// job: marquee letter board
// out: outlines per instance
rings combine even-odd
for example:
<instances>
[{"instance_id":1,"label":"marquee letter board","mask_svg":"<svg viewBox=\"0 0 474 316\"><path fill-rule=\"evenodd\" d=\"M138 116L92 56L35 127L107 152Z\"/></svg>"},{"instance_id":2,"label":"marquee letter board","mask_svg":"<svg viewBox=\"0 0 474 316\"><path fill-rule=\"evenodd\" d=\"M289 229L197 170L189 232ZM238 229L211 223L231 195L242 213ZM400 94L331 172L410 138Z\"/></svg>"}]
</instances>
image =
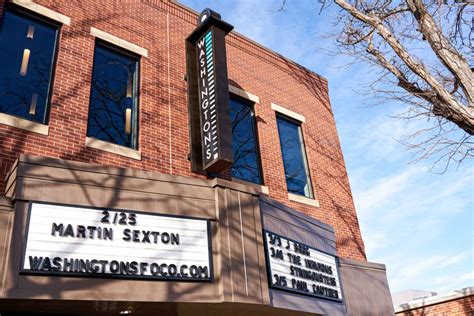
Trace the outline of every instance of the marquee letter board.
<instances>
[{"instance_id":1,"label":"marquee letter board","mask_svg":"<svg viewBox=\"0 0 474 316\"><path fill-rule=\"evenodd\" d=\"M48 275L134 279L208 282L212 282L212 258L210 220L178 216L121 210L40 203L31 203L28 227L26 233L26 244L21 273L26 274L44 274Z\"/></svg>"},{"instance_id":2,"label":"marquee letter board","mask_svg":"<svg viewBox=\"0 0 474 316\"><path fill-rule=\"evenodd\" d=\"M338 270L336 257L318 250L301 242L264 230L265 246L270 287L299 294L332 300L342 302L341 284Z\"/></svg>"}]
</instances>

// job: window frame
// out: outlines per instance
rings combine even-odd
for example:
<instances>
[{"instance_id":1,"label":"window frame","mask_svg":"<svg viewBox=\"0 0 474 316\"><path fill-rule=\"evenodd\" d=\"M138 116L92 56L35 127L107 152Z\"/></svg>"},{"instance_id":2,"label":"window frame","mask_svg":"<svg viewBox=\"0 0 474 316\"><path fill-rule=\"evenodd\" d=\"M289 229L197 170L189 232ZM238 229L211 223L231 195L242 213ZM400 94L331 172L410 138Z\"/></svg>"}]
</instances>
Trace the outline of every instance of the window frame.
<instances>
[{"instance_id":1,"label":"window frame","mask_svg":"<svg viewBox=\"0 0 474 316\"><path fill-rule=\"evenodd\" d=\"M280 149L284 172L285 181L287 188L288 195L289 194L295 195L304 198L312 200L316 200L312 178L311 173L311 169L309 163L302 126L303 122L282 113L276 111L276 117L277 129L280 145ZM278 125L278 120L279 118L288 122L296 125L298 129L298 135L301 141L300 148L302 154L305 173L308 181L309 189L308 187L309 196L305 196L307 195L288 191L288 183L286 178L285 161L284 163L283 149L281 145L281 140L280 131Z\"/></svg>"},{"instance_id":2,"label":"window frame","mask_svg":"<svg viewBox=\"0 0 474 316\"><path fill-rule=\"evenodd\" d=\"M86 138L89 138L117 146L123 147L130 150L139 151L139 130L140 86L141 58L142 56L100 38L95 38L94 51L94 55L92 63L92 69L90 83L89 104L88 109L86 133ZM89 119L91 108L92 92L92 82L96 66L95 62L96 50L98 46L128 57L135 59L137 64L134 79L133 89L134 95L133 101L132 118L131 122L132 126L131 135L132 133L132 146L130 147L125 146L91 136L88 135L89 127Z\"/></svg>"},{"instance_id":3,"label":"window frame","mask_svg":"<svg viewBox=\"0 0 474 316\"><path fill-rule=\"evenodd\" d=\"M30 10L9 2L6 2L4 6L1 18L0 33L3 31L5 20L5 14L9 11L21 17L28 19L37 20L37 22L56 27L56 32L52 56L50 73L46 101L44 114L42 123L22 116L1 112L0 113L22 120L36 124L39 124L49 126L50 117L52 105L52 100L56 76L56 71L57 67L61 34L63 23L52 19Z\"/></svg>"},{"instance_id":4,"label":"window frame","mask_svg":"<svg viewBox=\"0 0 474 316\"><path fill-rule=\"evenodd\" d=\"M258 130L257 117L255 113L255 106L257 103L249 99L243 97L233 92L229 92L229 99L233 99L249 107L250 109L251 116L253 120L253 129L255 144L258 167L259 167L259 176L262 183L256 183L243 179L232 176L232 166L231 164L230 171L232 179L237 179L236 183L237 182L242 182L249 183L254 185L265 186L261 156L260 149L259 134ZM232 138L232 145L233 143L233 136Z\"/></svg>"}]
</instances>

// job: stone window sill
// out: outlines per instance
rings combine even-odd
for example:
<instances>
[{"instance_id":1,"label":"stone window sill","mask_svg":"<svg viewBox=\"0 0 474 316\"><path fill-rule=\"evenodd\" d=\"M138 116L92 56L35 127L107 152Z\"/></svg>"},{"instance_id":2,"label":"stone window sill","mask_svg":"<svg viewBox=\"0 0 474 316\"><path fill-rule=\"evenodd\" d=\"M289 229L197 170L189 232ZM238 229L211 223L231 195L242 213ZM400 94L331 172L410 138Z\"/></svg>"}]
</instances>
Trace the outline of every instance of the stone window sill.
<instances>
[{"instance_id":1,"label":"stone window sill","mask_svg":"<svg viewBox=\"0 0 474 316\"><path fill-rule=\"evenodd\" d=\"M10 126L29 131L35 133L43 135L49 135L49 126L35 122L25 119L9 115L8 114L0 113L0 124L2 124Z\"/></svg>"},{"instance_id":2,"label":"stone window sill","mask_svg":"<svg viewBox=\"0 0 474 316\"><path fill-rule=\"evenodd\" d=\"M288 193L288 197L290 201L298 202L304 204L316 207L320 207L319 201L311 198L309 198L295 194L291 193Z\"/></svg>"},{"instance_id":3,"label":"stone window sill","mask_svg":"<svg viewBox=\"0 0 474 316\"><path fill-rule=\"evenodd\" d=\"M141 152L139 151L122 146L89 137L86 137L86 143L85 143L87 147L93 148L122 156L130 158L137 160L141 160Z\"/></svg>"}]
</instances>

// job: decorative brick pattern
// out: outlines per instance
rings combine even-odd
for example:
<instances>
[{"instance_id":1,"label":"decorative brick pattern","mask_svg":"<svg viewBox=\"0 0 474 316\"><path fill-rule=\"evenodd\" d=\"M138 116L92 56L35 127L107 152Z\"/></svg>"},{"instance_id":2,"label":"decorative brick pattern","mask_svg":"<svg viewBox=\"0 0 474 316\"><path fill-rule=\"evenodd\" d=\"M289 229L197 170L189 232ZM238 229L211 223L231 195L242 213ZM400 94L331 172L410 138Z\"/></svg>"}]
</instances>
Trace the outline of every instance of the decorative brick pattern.
<instances>
[{"instance_id":1,"label":"decorative brick pattern","mask_svg":"<svg viewBox=\"0 0 474 316\"><path fill-rule=\"evenodd\" d=\"M55 71L49 121L49 135L40 135L0 123L0 180L6 173L21 153L128 168L141 169L169 174L200 178L204 176L191 172L190 163L187 158L189 150L188 116L185 74L185 39L195 27L197 14L173 2L150 0L120 2L116 1L71 1L35 0L41 5L71 18L71 25L62 25ZM264 181L264 185L268 187L270 197L335 227L338 253L341 257L365 260L365 252L328 94L327 80L235 33L231 33L227 38L227 53L230 84L240 89L251 92L259 97L259 105L255 107ZM147 49L148 57L140 60L139 135L138 149L141 154L141 161L85 146L95 37L90 34L91 27L104 31L126 41ZM306 121L302 126L312 182L320 207L289 201L281 156L275 112L270 103L281 104L291 110L304 116ZM6 2L0 0L0 15ZM4 183L0 181L0 192L4 191Z\"/></svg>"}]
</instances>

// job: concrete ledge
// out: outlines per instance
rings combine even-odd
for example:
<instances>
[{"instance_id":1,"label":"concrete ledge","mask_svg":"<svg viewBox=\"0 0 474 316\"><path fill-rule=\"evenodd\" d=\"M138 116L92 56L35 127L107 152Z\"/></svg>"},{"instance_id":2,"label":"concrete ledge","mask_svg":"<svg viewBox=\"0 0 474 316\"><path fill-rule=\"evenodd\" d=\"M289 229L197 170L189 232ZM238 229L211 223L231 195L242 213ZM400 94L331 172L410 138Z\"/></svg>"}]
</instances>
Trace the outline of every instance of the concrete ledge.
<instances>
[{"instance_id":1,"label":"concrete ledge","mask_svg":"<svg viewBox=\"0 0 474 316\"><path fill-rule=\"evenodd\" d=\"M316 207L320 207L319 201L314 199L309 198L295 194L291 193L288 193L288 197L290 201L298 202L304 204Z\"/></svg>"},{"instance_id":2,"label":"concrete ledge","mask_svg":"<svg viewBox=\"0 0 474 316\"><path fill-rule=\"evenodd\" d=\"M4 196L0 196L0 211L7 211L11 212L13 210L13 206L10 198Z\"/></svg>"},{"instance_id":3,"label":"concrete ledge","mask_svg":"<svg viewBox=\"0 0 474 316\"><path fill-rule=\"evenodd\" d=\"M394 315L394 308L387 279L385 265L377 263L369 262L362 260L339 258L339 272L343 289L343 294L347 309L347 315Z\"/></svg>"},{"instance_id":4,"label":"concrete ledge","mask_svg":"<svg viewBox=\"0 0 474 316\"><path fill-rule=\"evenodd\" d=\"M261 194L259 193L264 193L263 191L265 187L263 186L240 180L241 181L231 181L219 178L214 178L211 182L211 186L214 187L219 187L226 188L247 193L250 194L258 196Z\"/></svg>"},{"instance_id":5,"label":"concrete ledge","mask_svg":"<svg viewBox=\"0 0 474 316\"><path fill-rule=\"evenodd\" d=\"M17 177L18 166L21 166L22 171L20 177L30 176L37 178L43 178L43 176L33 175L31 170L37 170L47 168L72 170L74 174L80 172L100 174L108 176L134 178L150 181L156 181L174 183L206 187L212 187L211 180L165 174L157 172L126 168L115 167L106 165L59 159L49 157L21 154L7 174L6 182L14 180L8 180ZM54 181L69 182L63 179L59 179L55 178ZM86 180L82 178L81 183L86 184ZM47 179L51 180L49 173Z\"/></svg>"},{"instance_id":6,"label":"concrete ledge","mask_svg":"<svg viewBox=\"0 0 474 316\"><path fill-rule=\"evenodd\" d=\"M71 23L71 18L60 13L38 4L33 2L32 0L10 0L10 2L43 16L66 25L70 25Z\"/></svg>"},{"instance_id":7,"label":"concrete ledge","mask_svg":"<svg viewBox=\"0 0 474 316\"><path fill-rule=\"evenodd\" d=\"M124 49L145 57L148 57L148 50L132 43L115 36L108 33L100 30L93 27L91 27L90 33L91 35L96 37L107 42L111 43Z\"/></svg>"},{"instance_id":8,"label":"concrete ledge","mask_svg":"<svg viewBox=\"0 0 474 316\"><path fill-rule=\"evenodd\" d=\"M303 123L305 122L305 117L302 115L283 107L274 103L271 103L271 108L275 111Z\"/></svg>"},{"instance_id":9,"label":"concrete ledge","mask_svg":"<svg viewBox=\"0 0 474 316\"><path fill-rule=\"evenodd\" d=\"M457 290L443 294L432 296L430 297L417 299L407 303L395 307L395 313L399 313L408 311L414 309L422 308L427 306L441 303L474 295L474 287L467 287L460 290Z\"/></svg>"},{"instance_id":10,"label":"concrete ledge","mask_svg":"<svg viewBox=\"0 0 474 316\"><path fill-rule=\"evenodd\" d=\"M261 192L262 193L267 195L269 194L269 190L268 187L263 185L257 184L240 179L232 177L231 179L233 183L234 182L245 185L254 187L260 190Z\"/></svg>"},{"instance_id":11,"label":"concrete ledge","mask_svg":"<svg viewBox=\"0 0 474 316\"><path fill-rule=\"evenodd\" d=\"M0 113L0 124L2 124L10 126L29 131L35 133L43 135L48 135L49 131L49 126L47 125L42 124L25 119L17 117L2 113Z\"/></svg>"},{"instance_id":12,"label":"concrete ledge","mask_svg":"<svg viewBox=\"0 0 474 316\"><path fill-rule=\"evenodd\" d=\"M86 141L85 143L87 147L93 148L101 150L119 155L137 160L141 160L141 152L122 146L111 143L96 139L88 137L86 137Z\"/></svg>"},{"instance_id":13,"label":"concrete ledge","mask_svg":"<svg viewBox=\"0 0 474 316\"><path fill-rule=\"evenodd\" d=\"M341 266L350 266L354 268L367 269L381 270L385 271L386 270L386 266L384 264L372 262L356 260L354 259L344 258L340 258L340 262Z\"/></svg>"},{"instance_id":14,"label":"concrete ledge","mask_svg":"<svg viewBox=\"0 0 474 316\"><path fill-rule=\"evenodd\" d=\"M259 97L251 93L241 89L235 86L229 84L229 92L239 96L243 98L247 99L255 103L259 103Z\"/></svg>"},{"instance_id":15,"label":"concrete ledge","mask_svg":"<svg viewBox=\"0 0 474 316\"><path fill-rule=\"evenodd\" d=\"M333 227L313 217L307 215L301 212L283 204L277 201L265 196L260 196L260 200L268 204L273 206L281 211L289 214L293 217L299 218L301 221L310 223L311 225L315 225L331 233L330 239L327 235L325 238L328 238L335 242L335 238L334 233L335 231ZM306 230L311 231L311 228L307 228ZM300 223L298 226L305 226ZM264 213L266 211L261 211Z\"/></svg>"}]
</instances>

